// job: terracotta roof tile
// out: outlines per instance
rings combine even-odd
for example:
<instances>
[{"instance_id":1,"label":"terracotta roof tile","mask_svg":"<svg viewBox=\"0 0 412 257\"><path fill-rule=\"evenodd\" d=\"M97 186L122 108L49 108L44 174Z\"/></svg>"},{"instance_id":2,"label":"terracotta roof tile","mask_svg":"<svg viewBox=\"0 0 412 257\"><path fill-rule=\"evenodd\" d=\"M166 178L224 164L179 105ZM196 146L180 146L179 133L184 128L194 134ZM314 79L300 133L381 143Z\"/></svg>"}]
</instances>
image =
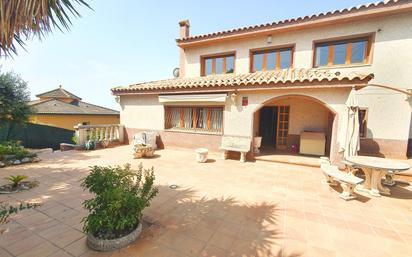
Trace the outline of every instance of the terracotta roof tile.
<instances>
[{"instance_id":1,"label":"terracotta roof tile","mask_svg":"<svg viewBox=\"0 0 412 257\"><path fill-rule=\"evenodd\" d=\"M80 101L76 101L69 103L62 101L58 99L51 99L47 100L40 101L36 100L28 103L35 109L36 113L41 114L69 114L90 115L119 115L118 111L103 107L88 103Z\"/></svg>"},{"instance_id":2,"label":"terracotta roof tile","mask_svg":"<svg viewBox=\"0 0 412 257\"><path fill-rule=\"evenodd\" d=\"M411 0L387 0L378 2L363 4L355 7L351 7L338 10L331 11L310 15L278 21L274 21L274 22L255 25L226 30L210 33L198 35L189 36L184 38L176 39L177 43L183 43L205 39L241 33L246 32L262 30L267 29L274 28L286 25L290 25L303 22L319 19L326 18L337 15L344 14L354 13L372 9L397 5L407 4L412 2Z\"/></svg>"},{"instance_id":3,"label":"terracotta roof tile","mask_svg":"<svg viewBox=\"0 0 412 257\"><path fill-rule=\"evenodd\" d=\"M69 98L74 99L81 100L81 98L64 89L60 86L59 88L49 91L36 95L36 97L40 97L55 98Z\"/></svg>"},{"instance_id":4,"label":"terracotta roof tile","mask_svg":"<svg viewBox=\"0 0 412 257\"><path fill-rule=\"evenodd\" d=\"M190 89L197 88L204 89L214 87L227 87L250 86L255 86L273 84L276 86L287 86L290 84L307 82L311 83L318 82L332 81L337 82L345 80L348 81L362 81L367 82L373 78L373 74L362 74L355 72L344 74L338 71L336 72L331 72L330 70L312 69L286 69L282 70L278 70L240 74L213 75L200 77L188 78L178 78L140 83L131 85L124 87L116 87L111 89L113 93L140 91L158 91L174 89Z\"/></svg>"}]
</instances>

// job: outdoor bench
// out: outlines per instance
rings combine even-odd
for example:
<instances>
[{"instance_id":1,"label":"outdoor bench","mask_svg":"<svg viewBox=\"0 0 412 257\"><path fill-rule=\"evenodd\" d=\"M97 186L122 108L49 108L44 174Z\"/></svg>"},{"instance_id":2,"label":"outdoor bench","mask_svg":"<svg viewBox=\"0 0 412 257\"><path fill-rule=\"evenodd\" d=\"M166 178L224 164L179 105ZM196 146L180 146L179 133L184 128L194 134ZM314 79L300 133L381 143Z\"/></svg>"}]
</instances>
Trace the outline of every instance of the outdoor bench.
<instances>
[{"instance_id":1,"label":"outdoor bench","mask_svg":"<svg viewBox=\"0 0 412 257\"><path fill-rule=\"evenodd\" d=\"M246 159L246 153L250 151L251 143L251 138L247 137L233 136L223 136L221 145L220 149L224 150L223 155L223 159L227 159L228 155L228 151L231 151L240 152L240 161L245 163Z\"/></svg>"},{"instance_id":2,"label":"outdoor bench","mask_svg":"<svg viewBox=\"0 0 412 257\"><path fill-rule=\"evenodd\" d=\"M321 169L326 177L326 181L329 185L336 186L339 184L343 187L343 192L339 195L343 200L348 200L356 198L354 191L355 186L363 182L364 180L356 176L351 173L346 173L339 170L338 167L330 164L329 160L321 158Z\"/></svg>"}]
</instances>

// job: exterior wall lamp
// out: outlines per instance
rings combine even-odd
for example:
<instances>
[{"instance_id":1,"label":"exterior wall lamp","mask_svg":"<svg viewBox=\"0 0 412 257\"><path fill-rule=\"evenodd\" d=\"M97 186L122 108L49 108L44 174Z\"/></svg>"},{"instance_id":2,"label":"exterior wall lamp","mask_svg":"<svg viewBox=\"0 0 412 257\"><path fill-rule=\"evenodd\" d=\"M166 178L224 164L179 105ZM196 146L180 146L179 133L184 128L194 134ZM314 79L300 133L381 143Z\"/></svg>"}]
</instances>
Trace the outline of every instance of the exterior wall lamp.
<instances>
[{"instance_id":1,"label":"exterior wall lamp","mask_svg":"<svg viewBox=\"0 0 412 257\"><path fill-rule=\"evenodd\" d=\"M272 42L272 35L268 35L266 42L269 44L273 43Z\"/></svg>"},{"instance_id":2,"label":"exterior wall lamp","mask_svg":"<svg viewBox=\"0 0 412 257\"><path fill-rule=\"evenodd\" d=\"M233 103L235 103L236 102L237 94L236 92L232 92L230 96Z\"/></svg>"}]
</instances>

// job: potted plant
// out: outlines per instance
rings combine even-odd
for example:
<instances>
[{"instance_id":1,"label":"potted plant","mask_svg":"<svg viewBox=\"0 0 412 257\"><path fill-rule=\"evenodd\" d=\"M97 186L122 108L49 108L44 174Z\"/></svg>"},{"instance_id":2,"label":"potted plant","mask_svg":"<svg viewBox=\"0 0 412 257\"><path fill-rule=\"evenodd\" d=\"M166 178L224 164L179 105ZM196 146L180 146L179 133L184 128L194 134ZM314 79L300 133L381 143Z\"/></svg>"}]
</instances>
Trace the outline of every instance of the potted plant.
<instances>
[{"instance_id":1,"label":"potted plant","mask_svg":"<svg viewBox=\"0 0 412 257\"><path fill-rule=\"evenodd\" d=\"M139 158L146 156L147 157L153 157L154 153L154 149L153 149L152 145L148 144L135 144L134 147L134 158L138 159Z\"/></svg>"},{"instance_id":2,"label":"potted plant","mask_svg":"<svg viewBox=\"0 0 412 257\"><path fill-rule=\"evenodd\" d=\"M86 141L85 144L85 149L88 150L95 150L96 146L95 141L90 139Z\"/></svg>"},{"instance_id":3,"label":"potted plant","mask_svg":"<svg viewBox=\"0 0 412 257\"><path fill-rule=\"evenodd\" d=\"M143 210L150 205L150 201L157 194L158 190L154 185L155 176L153 168L144 171L141 163L136 171L131 170L129 163L124 166L109 167L95 166L91 168L91 173L82 181L82 187L95 195L94 197L88 200L84 201L83 205L89 211L89 215L83 219L84 225L83 229L87 236L87 245L94 250L103 251L107 251L123 247L137 239L141 232L142 228L141 220Z\"/></svg>"}]
</instances>

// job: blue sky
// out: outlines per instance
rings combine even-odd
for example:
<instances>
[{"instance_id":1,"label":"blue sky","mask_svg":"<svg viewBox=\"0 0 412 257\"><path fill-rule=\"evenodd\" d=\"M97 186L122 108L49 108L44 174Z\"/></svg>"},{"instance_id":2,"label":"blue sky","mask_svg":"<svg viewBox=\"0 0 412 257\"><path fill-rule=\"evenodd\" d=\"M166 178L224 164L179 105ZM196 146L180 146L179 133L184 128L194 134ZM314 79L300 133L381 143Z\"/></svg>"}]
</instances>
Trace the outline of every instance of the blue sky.
<instances>
[{"instance_id":1,"label":"blue sky","mask_svg":"<svg viewBox=\"0 0 412 257\"><path fill-rule=\"evenodd\" d=\"M70 31L63 33L57 30L40 41L35 38L26 43L26 51L19 49L19 55L8 59L0 59L1 71L13 71L19 74L28 82L32 98L36 94L56 88L60 83L66 89L79 96L85 101L115 109L119 109L110 91L111 87L146 81L171 78L173 68L178 66L178 49L174 41L178 36L178 20L190 19L192 35L205 33L289 18L353 6L369 2L364 0L329 0L271 1L255 0L251 1L219 0L198 1L180 0L169 1L127 0L88 1L94 11L79 7L82 17L74 20Z\"/></svg>"}]
</instances>

